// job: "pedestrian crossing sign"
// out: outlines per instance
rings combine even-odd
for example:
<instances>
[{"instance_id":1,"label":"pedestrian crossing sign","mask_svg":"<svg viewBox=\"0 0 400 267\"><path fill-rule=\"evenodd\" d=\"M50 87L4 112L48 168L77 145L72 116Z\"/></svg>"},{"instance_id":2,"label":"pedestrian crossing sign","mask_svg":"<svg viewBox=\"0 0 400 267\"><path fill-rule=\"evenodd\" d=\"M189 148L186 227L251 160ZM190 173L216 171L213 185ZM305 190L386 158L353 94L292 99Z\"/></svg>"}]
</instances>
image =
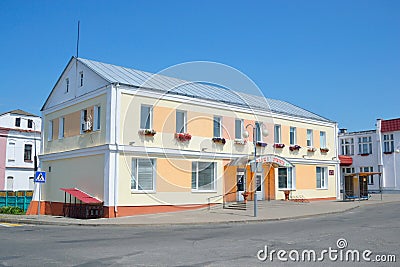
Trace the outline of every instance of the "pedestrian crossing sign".
<instances>
[{"instance_id":1,"label":"pedestrian crossing sign","mask_svg":"<svg viewBox=\"0 0 400 267\"><path fill-rule=\"evenodd\" d=\"M45 183L46 181L46 172L42 171L38 171L35 173L35 177L34 182L37 183Z\"/></svg>"}]
</instances>

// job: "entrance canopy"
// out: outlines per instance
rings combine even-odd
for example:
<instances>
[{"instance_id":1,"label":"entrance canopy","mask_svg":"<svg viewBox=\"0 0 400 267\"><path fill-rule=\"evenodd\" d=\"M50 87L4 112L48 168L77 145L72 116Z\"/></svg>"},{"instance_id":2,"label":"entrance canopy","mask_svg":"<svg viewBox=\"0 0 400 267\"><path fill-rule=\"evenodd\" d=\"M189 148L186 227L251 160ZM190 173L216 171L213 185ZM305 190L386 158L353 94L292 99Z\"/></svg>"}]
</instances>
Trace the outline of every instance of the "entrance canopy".
<instances>
[{"instance_id":1,"label":"entrance canopy","mask_svg":"<svg viewBox=\"0 0 400 267\"><path fill-rule=\"evenodd\" d=\"M94 197L93 197L86 193L76 188L61 188L59 189L75 197L84 203L88 203L86 204L93 203L103 203L100 200Z\"/></svg>"},{"instance_id":2,"label":"entrance canopy","mask_svg":"<svg viewBox=\"0 0 400 267\"><path fill-rule=\"evenodd\" d=\"M261 163L271 163L276 166L281 167L295 167L288 160L282 157L276 155L268 154L267 155L263 155L256 158L256 162ZM227 165L230 166L244 166L254 162L254 157L248 156L245 156L234 159Z\"/></svg>"}]
</instances>

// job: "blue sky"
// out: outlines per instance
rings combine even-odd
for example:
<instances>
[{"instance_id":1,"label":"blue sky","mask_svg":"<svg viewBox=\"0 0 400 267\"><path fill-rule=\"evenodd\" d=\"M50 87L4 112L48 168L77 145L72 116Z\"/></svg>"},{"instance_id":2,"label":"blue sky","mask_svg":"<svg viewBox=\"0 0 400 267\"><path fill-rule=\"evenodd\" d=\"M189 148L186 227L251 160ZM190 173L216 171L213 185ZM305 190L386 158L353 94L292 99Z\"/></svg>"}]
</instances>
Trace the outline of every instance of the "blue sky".
<instances>
[{"instance_id":1,"label":"blue sky","mask_svg":"<svg viewBox=\"0 0 400 267\"><path fill-rule=\"evenodd\" d=\"M157 72L176 64L198 60L218 62L234 67L249 76L262 90L265 96L287 101L338 122L339 126L353 131L373 129L377 118L400 118L400 1L395 0L307 1L15 1L1 0L0 5L0 73L1 83L0 112L19 108L37 114L71 56L75 55L77 22L81 20L80 56L86 58L152 72Z\"/></svg>"}]
</instances>

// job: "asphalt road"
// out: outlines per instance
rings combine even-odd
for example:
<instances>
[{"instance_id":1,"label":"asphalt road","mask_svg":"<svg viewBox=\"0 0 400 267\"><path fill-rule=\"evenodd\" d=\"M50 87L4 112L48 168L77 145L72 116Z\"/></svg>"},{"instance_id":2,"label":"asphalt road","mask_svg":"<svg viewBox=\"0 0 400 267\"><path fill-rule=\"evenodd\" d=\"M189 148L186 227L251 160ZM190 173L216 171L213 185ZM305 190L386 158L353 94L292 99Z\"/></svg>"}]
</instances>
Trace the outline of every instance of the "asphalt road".
<instances>
[{"instance_id":1,"label":"asphalt road","mask_svg":"<svg viewBox=\"0 0 400 267\"><path fill-rule=\"evenodd\" d=\"M399 266L400 256L400 203L393 203L360 208L338 215L321 216L304 219L260 223L151 227L87 227L83 226L69 227L64 226L0 225L0 266L277 266L341 266L345 265L358 266ZM269 257L264 261L260 261L257 256L264 257L265 245L269 250L283 250L281 258L287 258L286 262L278 260L276 251L271 261ZM350 250L359 250L360 262L346 262L346 253ZM397 262L372 262L377 254L384 255L389 260L390 255L395 255ZM372 261L366 263L361 254L366 250L370 250L371 254L365 256ZM312 252L303 251L316 251L316 262L308 262L308 255L313 259ZM337 240L343 237L347 243L346 248L343 240L339 245L342 249L338 248ZM323 249L328 251L331 246L331 254L322 253ZM299 253L299 261L293 261L297 258L295 250ZM351 252L347 258L353 260ZM344 257L340 261L340 252ZM302 261L303 253L306 260ZM317 260L323 257L323 261Z\"/></svg>"}]
</instances>

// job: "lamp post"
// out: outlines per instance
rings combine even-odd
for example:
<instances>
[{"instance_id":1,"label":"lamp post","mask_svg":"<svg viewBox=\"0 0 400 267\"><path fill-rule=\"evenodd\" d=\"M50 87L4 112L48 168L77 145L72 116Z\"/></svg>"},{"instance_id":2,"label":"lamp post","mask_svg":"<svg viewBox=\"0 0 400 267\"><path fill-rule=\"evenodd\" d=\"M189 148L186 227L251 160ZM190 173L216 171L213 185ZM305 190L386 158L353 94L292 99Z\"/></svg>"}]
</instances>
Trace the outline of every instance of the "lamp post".
<instances>
[{"instance_id":1,"label":"lamp post","mask_svg":"<svg viewBox=\"0 0 400 267\"><path fill-rule=\"evenodd\" d=\"M249 135L249 134L247 130L248 127L252 127L253 131L253 135L254 155L254 181L253 179L254 185L254 192L253 196L254 206L254 217L257 217L257 183L256 179L257 173L258 168L256 159L257 155L257 147L256 132L257 128L258 128L256 124L249 124L245 126L246 131L243 132L243 137L248 139ZM267 129L263 128L262 129L261 133L264 137L268 135L268 133ZM258 123L258 124L260 128L265 125L261 124L263 123Z\"/></svg>"}]
</instances>

